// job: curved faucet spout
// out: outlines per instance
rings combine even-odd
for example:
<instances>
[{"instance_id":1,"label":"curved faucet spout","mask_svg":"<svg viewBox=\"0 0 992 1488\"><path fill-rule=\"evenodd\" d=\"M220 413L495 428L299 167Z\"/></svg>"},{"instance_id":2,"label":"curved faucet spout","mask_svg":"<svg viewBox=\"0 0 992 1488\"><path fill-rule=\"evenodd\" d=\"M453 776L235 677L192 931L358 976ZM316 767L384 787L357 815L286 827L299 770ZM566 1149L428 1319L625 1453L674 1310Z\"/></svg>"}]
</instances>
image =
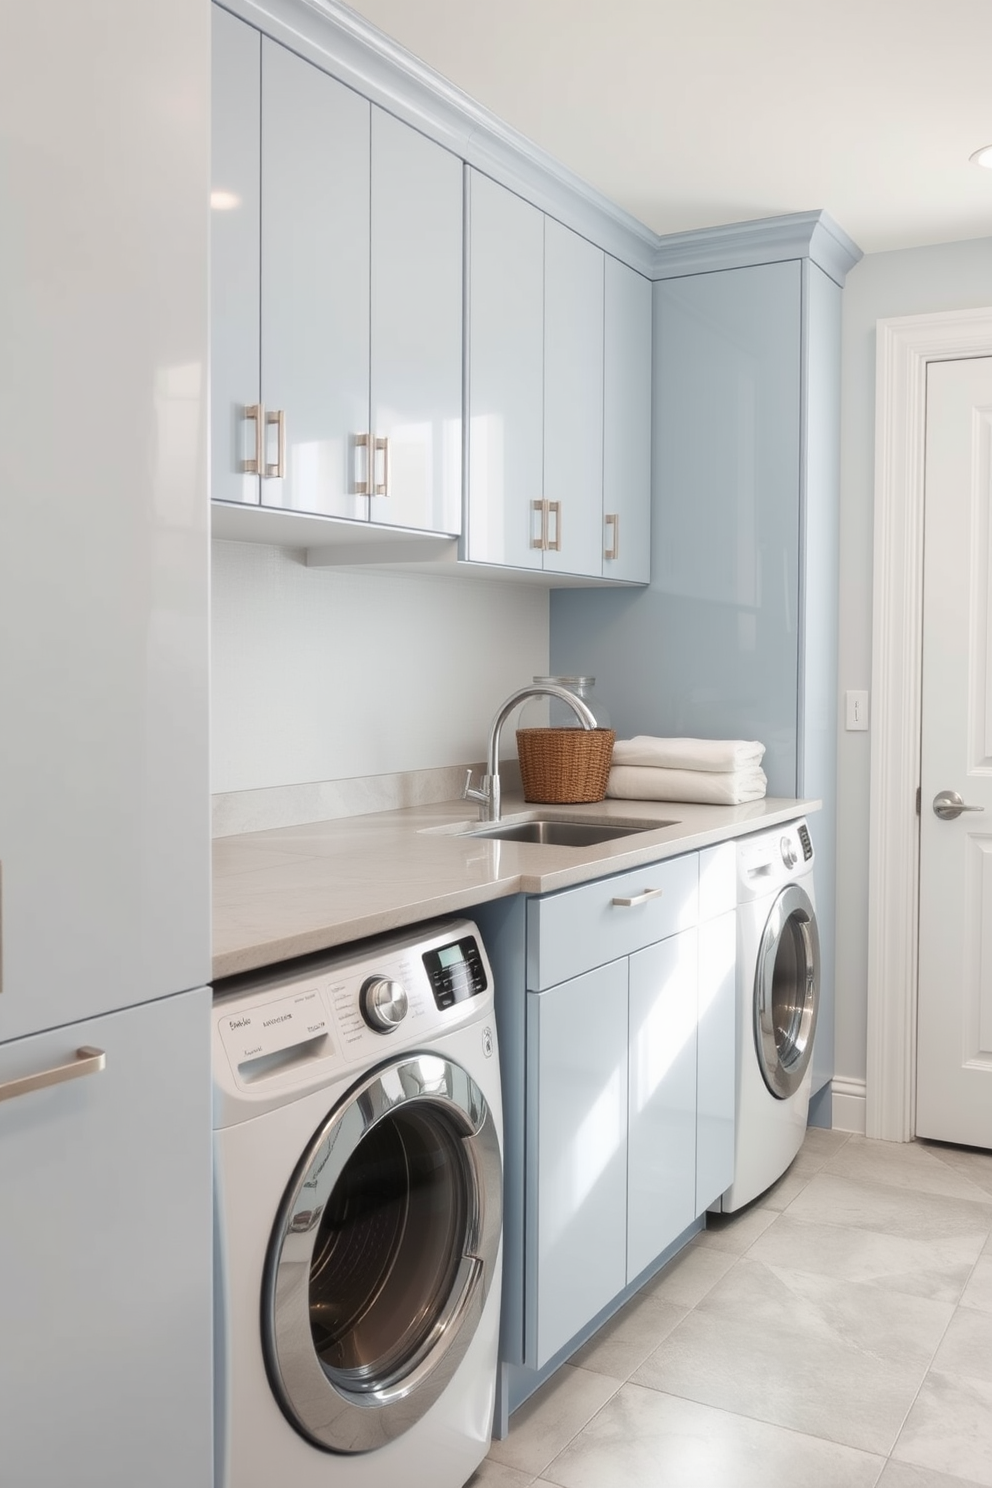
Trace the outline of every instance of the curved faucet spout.
<instances>
[{"instance_id":1,"label":"curved faucet spout","mask_svg":"<svg viewBox=\"0 0 992 1488\"><path fill-rule=\"evenodd\" d=\"M569 690L555 684L535 683L513 692L499 708L490 727L487 749L486 774L479 788L471 787L471 771L463 793L464 798L478 801L480 805L480 819L486 821L499 821L501 808L501 790L499 772L499 751L503 725L516 707L530 697L546 695L556 698L570 707L585 730L598 728L594 714L582 700Z\"/></svg>"}]
</instances>

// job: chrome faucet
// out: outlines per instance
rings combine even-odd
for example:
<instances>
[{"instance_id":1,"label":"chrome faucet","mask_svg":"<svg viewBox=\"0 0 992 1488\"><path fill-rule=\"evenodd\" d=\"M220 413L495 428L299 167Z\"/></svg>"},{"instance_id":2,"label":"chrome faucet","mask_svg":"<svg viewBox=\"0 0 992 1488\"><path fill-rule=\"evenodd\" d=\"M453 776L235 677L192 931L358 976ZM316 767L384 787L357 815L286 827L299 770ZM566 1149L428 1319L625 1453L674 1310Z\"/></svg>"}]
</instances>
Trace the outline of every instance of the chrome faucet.
<instances>
[{"instance_id":1,"label":"chrome faucet","mask_svg":"<svg viewBox=\"0 0 992 1488\"><path fill-rule=\"evenodd\" d=\"M497 711L490 728L487 750L486 772L479 787L472 787L472 769L468 770L462 799L477 801L480 807L480 820L492 822L500 821L501 803L501 790L499 772L499 751L502 728L511 712L528 697L546 695L554 697L567 704L575 714L584 730L594 729L598 726L595 716L584 702L568 689L554 684L536 683L520 689L511 694Z\"/></svg>"}]
</instances>

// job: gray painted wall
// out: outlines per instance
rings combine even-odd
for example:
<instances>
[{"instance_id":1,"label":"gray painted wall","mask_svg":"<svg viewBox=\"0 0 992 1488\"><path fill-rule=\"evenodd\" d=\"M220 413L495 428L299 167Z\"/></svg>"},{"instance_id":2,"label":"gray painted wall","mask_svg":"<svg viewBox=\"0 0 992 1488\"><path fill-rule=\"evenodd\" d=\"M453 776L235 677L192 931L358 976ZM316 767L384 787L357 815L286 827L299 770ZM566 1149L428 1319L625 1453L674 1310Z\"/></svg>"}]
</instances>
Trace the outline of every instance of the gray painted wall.
<instances>
[{"instance_id":1,"label":"gray painted wall","mask_svg":"<svg viewBox=\"0 0 992 1488\"><path fill-rule=\"evenodd\" d=\"M992 305L992 237L866 256L848 275L843 302L840 556L839 686L841 690L871 686L875 364L875 324L878 319ZM870 733L845 732L841 708L838 748L836 1026L836 1075L863 1081L866 1069L868 830Z\"/></svg>"}]
</instances>

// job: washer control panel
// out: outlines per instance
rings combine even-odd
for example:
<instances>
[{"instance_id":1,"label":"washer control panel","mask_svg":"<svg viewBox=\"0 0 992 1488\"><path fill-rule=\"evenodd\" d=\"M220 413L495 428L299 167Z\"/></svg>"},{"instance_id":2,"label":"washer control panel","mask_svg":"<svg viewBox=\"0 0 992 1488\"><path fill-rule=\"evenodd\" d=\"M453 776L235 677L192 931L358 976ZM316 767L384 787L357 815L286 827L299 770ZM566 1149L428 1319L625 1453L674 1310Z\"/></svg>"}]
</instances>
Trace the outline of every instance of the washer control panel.
<instances>
[{"instance_id":1,"label":"washer control panel","mask_svg":"<svg viewBox=\"0 0 992 1488\"><path fill-rule=\"evenodd\" d=\"M429 978L435 1002L441 1010L485 992L488 984L478 944L474 936L468 935L459 940L423 952L423 963Z\"/></svg>"}]
</instances>

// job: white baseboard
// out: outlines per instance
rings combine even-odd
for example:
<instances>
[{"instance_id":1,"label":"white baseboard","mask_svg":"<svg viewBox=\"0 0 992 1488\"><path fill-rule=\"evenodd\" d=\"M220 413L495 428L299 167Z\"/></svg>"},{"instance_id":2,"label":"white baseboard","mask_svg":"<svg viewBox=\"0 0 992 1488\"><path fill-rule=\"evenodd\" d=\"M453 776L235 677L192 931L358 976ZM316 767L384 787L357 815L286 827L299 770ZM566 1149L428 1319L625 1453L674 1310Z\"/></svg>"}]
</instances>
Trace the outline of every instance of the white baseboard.
<instances>
[{"instance_id":1,"label":"white baseboard","mask_svg":"<svg viewBox=\"0 0 992 1488\"><path fill-rule=\"evenodd\" d=\"M866 1080L834 1077L831 1083L832 1105L832 1127L837 1130L864 1135L866 1130Z\"/></svg>"}]
</instances>

